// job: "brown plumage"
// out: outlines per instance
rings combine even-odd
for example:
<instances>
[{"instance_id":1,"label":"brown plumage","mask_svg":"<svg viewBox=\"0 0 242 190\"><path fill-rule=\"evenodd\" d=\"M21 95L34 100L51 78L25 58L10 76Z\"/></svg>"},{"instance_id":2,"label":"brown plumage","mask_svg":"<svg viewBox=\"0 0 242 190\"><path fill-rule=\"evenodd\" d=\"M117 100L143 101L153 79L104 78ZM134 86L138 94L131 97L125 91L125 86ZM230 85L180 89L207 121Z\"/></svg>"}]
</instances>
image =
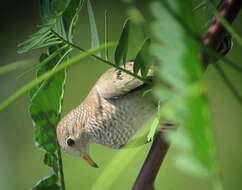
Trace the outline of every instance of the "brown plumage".
<instances>
[{"instance_id":1,"label":"brown plumage","mask_svg":"<svg viewBox=\"0 0 242 190\"><path fill-rule=\"evenodd\" d=\"M154 115L156 108L153 99L149 94L144 96L143 92L150 87L141 81L121 71L111 68L104 73L97 82L83 102L77 107L68 113L60 122L57 127L57 135L59 143L64 151L83 157L87 161L93 166L98 167L89 155L89 143L95 143L100 144L112 148L119 148L126 144L130 138L134 135L136 131L140 128ZM133 61L126 64L125 69L132 71Z\"/></svg>"}]
</instances>

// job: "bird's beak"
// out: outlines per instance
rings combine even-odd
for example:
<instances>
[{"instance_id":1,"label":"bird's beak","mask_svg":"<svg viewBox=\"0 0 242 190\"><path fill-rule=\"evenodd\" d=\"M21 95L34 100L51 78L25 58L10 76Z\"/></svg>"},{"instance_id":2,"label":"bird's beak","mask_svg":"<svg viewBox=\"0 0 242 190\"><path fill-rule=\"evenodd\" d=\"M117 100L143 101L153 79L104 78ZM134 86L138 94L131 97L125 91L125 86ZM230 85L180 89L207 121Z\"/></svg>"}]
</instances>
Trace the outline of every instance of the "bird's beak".
<instances>
[{"instance_id":1,"label":"bird's beak","mask_svg":"<svg viewBox=\"0 0 242 190\"><path fill-rule=\"evenodd\" d=\"M95 168L98 168L98 166L91 158L89 154L85 154L81 157L86 161L87 161L89 165Z\"/></svg>"}]
</instances>

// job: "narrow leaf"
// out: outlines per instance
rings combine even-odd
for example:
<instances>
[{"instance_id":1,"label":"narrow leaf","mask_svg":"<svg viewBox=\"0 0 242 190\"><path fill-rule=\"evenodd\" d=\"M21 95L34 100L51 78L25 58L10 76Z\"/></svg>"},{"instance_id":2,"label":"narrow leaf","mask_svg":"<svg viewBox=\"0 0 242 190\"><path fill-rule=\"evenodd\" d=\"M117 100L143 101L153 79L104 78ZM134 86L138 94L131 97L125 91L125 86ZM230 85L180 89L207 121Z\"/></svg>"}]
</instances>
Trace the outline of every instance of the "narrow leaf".
<instances>
[{"instance_id":1,"label":"narrow leaf","mask_svg":"<svg viewBox=\"0 0 242 190\"><path fill-rule=\"evenodd\" d=\"M125 22L122 32L122 33L119 40L117 47L115 51L115 63L118 67L119 66L123 64L125 64L128 50L128 41L129 35L130 21L128 18Z\"/></svg>"},{"instance_id":2,"label":"narrow leaf","mask_svg":"<svg viewBox=\"0 0 242 190\"><path fill-rule=\"evenodd\" d=\"M55 173L58 173L58 163L57 156L54 154L49 153L45 153L44 158L44 163L50 167L52 167Z\"/></svg>"},{"instance_id":3,"label":"narrow leaf","mask_svg":"<svg viewBox=\"0 0 242 190\"><path fill-rule=\"evenodd\" d=\"M39 30L35 35L31 36L30 35L30 39L18 45L19 48L18 51L19 54L28 52L29 51L36 47L38 45L42 45L46 42L45 41L50 39L49 34L50 36L50 31L45 31L44 29L42 33L42 30Z\"/></svg>"},{"instance_id":4,"label":"narrow leaf","mask_svg":"<svg viewBox=\"0 0 242 190\"><path fill-rule=\"evenodd\" d=\"M151 42L150 38L149 38L145 40L134 61L134 65L133 70L136 75L141 69L141 75L144 77L146 77L148 73L149 69L151 65L151 59L149 51L149 49Z\"/></svg>"},{"instance_id":5,"label":"narrow leaf","mask_svg":"<svg viewBox=\"0 0 242 190\"><path fill-rule=\"evenodd\" d=\"M105 29L105 34L104 38L105 40L104 39L106 45L108 42L108 12L109 11L105 10L105 27L104 25ZM108 56L108 49L106 49L105 54L105 59L108 60L109 59Z\"/></svg>"},{"instance_id":6,"label":"narrow leaf","mask_svg":"<svg viewBox=\"0 0 242 190\"><path fill-rule=\"evenodd\" d=\"M217 171L218 165L215 155L215 146L212 137L212 132L209 108L208 104L204 95L204 87L202 82L202 68L199 56L199 44L195 41L184 27L184 25L190 28L190 31L197 32L195 27L196 23L195 18L192 12L191 1L186 1L182 2L178 0L170 1L164 0L160 2L156 1L151 3L151 12L154 18L154 20L151 25L152 34L157 41L157 43L151 46L153 56L155 56L159 65L159 69L157 73L158 80L164 80L173 87L170 89L166 89L158 83L157 84L155 90L155 94L162 104L160 111L162 118L164 118L179 124L182 128L189 143L189 149L181 149L182 153L177 157L182 157L182 162L177 163L190 163L190 165L184 164L182 168L185 172L190 171L191 175L196 175L198 166L203 171L209 171L207 172L202 172L208 177L213 177L215 182L214 185L219 184L218 169ZM165 91L165 95L169 94L164 102L164 93ZM184 159L192 158L189 160L184 160ZM194 167L190 166L194 163Z\"/></svg>"},{"instance_id":7,"label":"narrow leaf","mask_svg":"<svg viewBox=\"0 0 242 190\"><path fill-rule=\"evenodd\" d=\"M57 73L75 64L80 63L80 61L97 52L100 51L104 50L106 48L113 47L117 44L113 43L110 43L106 45L102 45L98 48L89 50L89 51L84 52L77 55L65 62L58 66L54 69L47 72L43 74L37 78L33 80L18 90L10 96L4 101L0 103L0 112L4 110L7 107L14 102L20 97L36 86L38 85L45 80L53 76Z\"/></svg>"},{"instance_id":8,"label":"narrow leaf","mask_svg":"<svg viewBox=\"0 0 242 190\"><path fill-rule=\"evenodd\" d=\"M66 68L64 70L58 73L51 78L42 82L39 86L31 90L30 94L31 98L31 102L29 110L33 123L35 129L34 134L35 144L41 149L45 152L44 163L49 166L50 166L57 178L57 179L61 181L61 189L65 189L64 184L63 178L58 176L63 176L63 174L59 175L62 170L58 170L62 168L62 164L56 161L61 160L61 156L59 153L59 147L57 143L56 131L56 127L59 121L63 99L64 92L64 88L66 77ZM37 77L44 73L54 69L59 65L68 54L70 49L66 49L61 51L57 56L46 64L41 66L37 72ZM66 33L62 21L62 17L60 17L53 28L55 31L65 38L66 38ZM52 52L58 51L59 47L52 44L48 46L48 52L41 55L40 57L40 61L48 58ZM60 189L55 181L49 181L46 189Z\"/></svg>"},{"instance_id":9,"label":"narrow leaf","mask_svg":"<svg viewBox=\"0 0 242 190\"><path fill-rule=\"evenodd\" d=\"M63 14L63 20L65 24L64 26L66 31L68 32L68 39L71 43L72 41L73 35L75 30L80 11L83 6L84 2L84 0L71 0L71 1Z\"/></svg>"},{"instance_id":10,"label":"narrow leaf","mask_svg":"<svg viewBox=\"0 0 242 190\"><path fill-rule=\"evenodd\" d=\"M50 15L55 17L57 16L61 16L65 10L68 6L71 0L53 0L51 1L50 2L51 14L53 15Z\"/></svg>"},{"instance_id":11,"label":"narrow leaf","mask_svg":"<svg viewBox=\"0 0 242 190\"><path fill-rule=\"evenodd\" d=\"M160 117L157 115L154 119L150 126L150 130L148 134L147 139L148 142L153 141L153 139L155 135L157 128L159 127Z\"/></svg>"},{"instance_id":12,"label":"narrow leaf","mask_svg":"<svg viewBox=\"0 0 242 190\"><path fill-rule=\"evenodd\" d=\"M91 41L91 47L94 48L98 47L100 45L99 40L97 28L95 19L94 14L90 0L87 0L87 8L89 20L90 29ZM98 52L97 56L101 56L100 52L99 54Z\"/></svg>"},{"instance_id":13,"label":"narrow leaf","mask_svg":"<svg viewBox=\"0 0 242 190\"><path fill-rule=\"evenodd\" d=\"M39 63L28 69L19 75L17 78L20 78L31 72L36 70L43 66L43 65L48 64L49 60L50 61L62 51L68 47L68 45L65 45L61 47L57 50L49 55L50 56L45 56L42 60L40 57L40 63Z\"/></svg>"}]
</instances>

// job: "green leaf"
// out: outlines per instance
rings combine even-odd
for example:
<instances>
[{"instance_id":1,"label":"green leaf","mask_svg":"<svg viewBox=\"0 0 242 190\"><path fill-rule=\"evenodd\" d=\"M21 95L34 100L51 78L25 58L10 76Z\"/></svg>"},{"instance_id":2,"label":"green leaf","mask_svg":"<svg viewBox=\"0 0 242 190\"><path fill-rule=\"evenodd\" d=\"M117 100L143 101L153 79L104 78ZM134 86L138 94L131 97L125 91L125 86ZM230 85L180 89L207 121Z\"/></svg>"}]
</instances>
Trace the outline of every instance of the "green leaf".
<instances>
[{"instance_id":1,"label":"green leaf","mask_svg":"<svg viewBox=\"0 0 242 190\"><path fill-rule=\"evenodd\" d=\"M66 31L68 31L68 39L71 43L72 41L72 40L75 28L76 28L76 24L79 16L79 13L84 4L84 0L71 0L71 1L63 14L63 19L65 24L64 26Z\"/></svg>"},{"instance_id":2,"label":"green leaf","mask_svg":"<svg viewBox=\"0 0 242 190\"><path fill-rule=\"evenodd\" d=\"M57 37L50 32L54 29L59 34L65 34L61 32L59 27L61 27L63 31L65 30L69 33L61 36L70 41L72 40L74 30L77 20L79 12L83 4L83 0L64 0L58 1L60 0L51 1L51 3L47 0L41 0L41 16L43 24L39 26L40 28L39 30L29 37L29 39L23 42L18 45L18 53L25 53L31 50L49 47L49 46L53 45L57 45L62 43ZM63 23L63 20L66 26L62 27Z\"/></svg>"},{"instance_id":3,"label":"green leaf","mask_svg":"<svg viewBox=\"0 0 242 190\"><path fill-rule=\"evenodd\" d=\"M73 7L73 2L77 2L77 0L54 0L50 2L48 1L50 0L44 0L40 1L41 16L43 24L39 26L40 28L39 30L29 37L29 39L24 42L20 43L18 46L18 53L25 53L31 50L49 47L49 46L53 45L57 45L61 43L58 38L56 39L55 35L51 34L51 30L54 29L66 39L66 32L61 32L61 30L72 31L67 35L71 38L72 32L73 34L74 25L76 22L77 18L76 14L78 14L76 10L80 7ZM63 25L63 19L65 20L65 24L66 24L65 28L61 25ZM72 21L73 21L71 28L69 28ZM63 18L62 15L63 15L67 16Z\"/></svg>"},{"instance_id":4,"label":"green leaf","mask_svg":"<svg viewBox=\"0 0 242 190\"><path fill-rule=\"evenodd\" d=\"M148 73L149 69L151 65L151 59L149 51L149 49L151 42L150 38L147 38L142 45L141 48L138 53L134 61L134 65L133 70L136 75L141 69L141 75L144 77L146 77Z\"/></svg>"},{"instance_id":5,"label":"green leaf","mask_svg":"<svg viewBox=\"0 0 242 190\"><path fill-rule=\"evenodd\" d=\"M52 167L55 173L58 173L58 162L56 154L49 153L45 153L44 158L44 163L50 167Z\"/></svg>"},{"instance_id":6,"label":"green leaf","mask_svg":"<svg viewBox=\"0 0 242 190\"><path fill-rule=\"evenodd\" d=\"M50 61L58 55L60 54L60 52L70 47L67 46L69 45L64 45L61 47L57 49L59 50L57 50L49 55L49 56L45 54L41 54L39 63L28 69L24 72L19 75L18 78L20 78L25 75L40 68L40 67L44 68L43 66L46 64L50 63L48 62Z\"/></svg>"},{"instance_id":7,"label":"green leaf","mask_svg":"<svg viewBox=\"0 0 242 190\"><path fill-rule=\"evenodd\" d=\"M114 60L115 58L115 63L118 67L119 66L123 64L125 64L128 50L128 41L129 35L130 21L128 18L125 22L122 32L122 33L119 40L117 47L115 51L115 55Z\"/></svg>"},{"instance_id":8,"label":"green leaf","mask_svg":"<svg viewBox=\"0 0 242 190\"><path fill-rule=\"evenodd\" d=\"M60 180L61 188L65 190L64 183L63 172L61 159L60 148L57 142L56 131L56 127L60 118L61 108L64 92L64 88L66 76L66 67L51 77L39 82L38 86L32 89L30 93L31 99L29 110L35 129L35 144L41 149L45 151L44 163L52 168L55 174L43 180L33 189L60 189L59 185L57 185L58 180ZM62 15L65 11L71 0L54 0L52 1L44 0L41 9L42 17L46 18L46 22L39 31L44 31L45 33L34 34L33 38L22 44L23 46L22 51L27 51L34 49L45 47L48 47L48 53L43 53L40 57L40 62L47 60L46 64L42 64L37 71L37 77L44 75L50 71L54 71L64 60L72 50L72 48L66 48L60 51L63 47L56 45L64 42L56 37L52 31L54 31L64 39L66 40L68 36L71 40L74 35L66 33L74 30L69 28L65 28ZM75 16L76 10L67 9L70 11L69 16ZM67 17L65 21L72 21L73 17ZM51 17L51 23L49 23L48 17ZM74 23L68 25L74 27ZM59 175L60 179L57 179Z\"/></svg>"},{"instance_id":9,"label":"green leaf","mask_svg":"<svg viewBox=\"0 0 242 190\"><path fill-rule=\"evenodd\" d=\"M109 15L107 10L105 10L105 24L104 29L105 27L105 33L104 40L105 42L103 43L107 44L108 40L108 17ZM106 49L105 54L105 59L108 60L109 59L108 50L109 49Z\"/></svg>"},{"instance_id":10,"label":"green leaf","mask_svg":"<svg viewBox=\"0 0 242 190\"><path fill-rule=\"evenodd\" d=\"M25 53L31 50L41 48L48 47L48 44L47 44L50 39L55 38L55 36L51 34L50 29L50 27L44 27L29 37L29 39L24 42L20 43L18 46L18 53ZM57 39L52 41L52 45L57 44L58 44L61 42Z\"/></svg>"},{"instance_id":11,"label":"green leaf","mask_svg":"<svg viewBox=\"0 0 242 190\"><path fill-rule=\"evenodd\" d=\"M91 47L94 48L98 47L100 45L99 40L97 28L95 19L92 7L90 0L87 0L87 8L89 20L90 27L91 43ZM99 54L98 52L97 56L101 56L100 52Z\"/></svg>"},{"instance_id":12,"label":"green leaf","mask_svg":"<svg viewBox=\"0 0 242 190\"><path fill-rule=\"evenodd\" d=\"M78 2L75 0L40 0L40 11L43 24L40 26L41 28L27 40L19 45L19 52L26 52L30 50L46 47L48 48L46 53L41 54L40 59L41 64L40 65L37 72L37 79L18 92L18 95L11 99L12 100L29 88L31 99L29 110L35 129L35 144L45 152L44 163L52 168L54 172L54 174L40 181L33 189L49 190L65 189L64 184L63 172L61 159L60 148L57 142L56 133L56 127L59 121L60 117L62 101L64 92L64 88L66 76L66 66L62 67L58 70L58 66L63 64L64 60L72 50L72 48L67 48L65 46L59 46L63 41L56 37L55 32L64 39L67 40L67 38L72 39L73 35L73 30L77 19L78 9L81 7L73 7L74 2ZM60 180L61 187L57 184ZM62 17L63 13L67 16Z\"/></svg>"},{"instance_id":13,"label":"green leaf","mask_svg":"<svg viewBox=\"0 0 242 190\"><path fill-rule=\"evenodd\" d=\"M32 89L36 86L43 82L44 80L48 79L53 76L57 73L75 64L80 63L80 61L90 56L98 51L101 51L107 48L116 46L116 43L109 43L106 45L101 45L99 48L93 49L90 50L79 54L71 58L67 61L58 66L54 69L47 72L46 72L37 78L28 83L11 95L4 101L0 103L0 112L6 108L20 97L31 90Z\"/></svg>"},{"instance_id":14,"label":"green leaf","mask_svg":"<svg viewBox=\"0 0 242 190\"><path fill-rule=\"evenodd\" d=\"M50 178L43 180L39 185L35 186L40 189L60 189L57 184L57 180L60 172L58 168L63 166L59 163L59 167L57 161L61 159L60 153L59 155L57 150L59 147L57 143L56 131L56 127L59 121L60 117L63 96L64 94L64 88L66 77L66 69L63 70L47 80L43 81L39 86L33 89L30 93L31 98L31 102L29 110L35 130L34 134L36 147L37 146L45 152L44 163L52 168L57 178L55 181ZM55 69L58 65L62 63L66 56L70 53L69 49L64 49L63 51L59 52L59 54L46 64L41 66L37 72L37 77L47 72ZM51 44L45 43L48 47L48 53L45 53L40 56L40 61L47 59L53 53L57 51L61 47ZM53 30L57 31L60 35L66 38L66 33L63 24L62 16L57 21L55 25L53 26ZM63 184L63 178L60 178L61 184ZM41 187L43 184L47 186L45 188ZM66 188L62 186L61 189ZM50 1L53 3L56 1ZM58 155L59 159L56 159Z\"/></svg>"},{"instance_id":15,"label":"green leaf","mask_svg":"<svg viewBox=\"0 0 242 190\"><path fill-rule=\"evenodd\" d=\"M59 16L61 16L69 4L70 2L70 0L52 0L51 2L50 0L51 13L52 13L54 17Z\"/></svg>"},{"instance_id":16,"label":"green leaf","mask_svg":"<svg viewBox=\"0 0 242 190\"><path fill-rule=\"evenodd\" d=\"M31 98L31 102L29 110L35 130L34 136L36 146L45 151L44 163L52 168L56 175L58 180L59 170L58 171L57 155L57 151L58 145L56 135L56 127L59 121L61 110L62 101L64 93L64 88L66 76L66 69L56 74L52 77L47 80L43 81L39 86L33 89L30 94ZM68 48L63 50L59 54L46 64L40 67L37 72L37 77L42 75L49 71L54 70L64 59L68 54L70 52ZM40 57L40 61L45 60L54 52L58 51L59 47L57 46L52 46L48 48L48 53L43 53ZM63 25L62 19L59 19L55 26L55 28L61 35L66 37L65 31ZM48 184L44 189L59 189L59 187L56 183L56 181L50 180L46 183L46 180L43 180L44 184ZM39 184L37 187L39 188Z\"/></svg>"},{"instance_id":17,"label":"green leaf","mask_svg":"<svg viewBox=\"0 0 242 190\"><path fill-rule=\"evenodd\" d=\"M148 142L153 141L153 139L155 135L157 128L159 127L160 117L157 115L154 119L152 123L150 125L150 130L148 134L147 139Z\"/></svg>"},{"instance_id":18,"label":"green leaf","mask_svg":"<svg viewBox=\"0 0 242 190\"><path fill-rule=\"evenodd\" d=\"M34 186L32 190L61 190L60 186L57 184L58 178L55 174L53 174L43 179L37 183L35 187Z\"/></svg>"},{"instance_id":19,"label":"green leaf","mask_svg":"<svg viewBox=\"0 0 242 190\"><path fill-rule=\"evenodd\" d=\"M57 147L56 141L55 126L56 126L59 118L61 101L64 93L63 87L65 82L65 78L66 74L64 70L43 83L42 84L39 89L35 92L31 101L30 112L34 125L36 129L35 134L35 141L37 144L37 146L43 149L48 152L55 152Z\"/></svg>"},{"instance_id":20,"label":"green leaf","mask_svg":"<svg viewBox=\"0 0 242 190\"><path fill-rule=\"evenodd\" d=\"M201 81L203 77L202 72L202 68L199 56L199 44L192 39L192 34L190 34L184 29L184 25L190 28L191 31L196 32L196 22L193 15L190 1L180 1L178 0L170 1L165 0L161 2L151 2L151 12L154 18L154 20L151 26L152 33L156 41L154 45L151 46L151 52L156 58L159 65L159 69L157 73L158 80L155 89L155 95L162 102L161 106L160 113L163 118L177 122L185 131L186 137L190 143L190 149L183 150L182 153L183 163L189 163L189 160L183 161L188 158L193 161L194 167L189 166L183 167L183 170L190 171L194 170L193 174L195 174L198 167L203 168L208 177L214 177L215 181L218 179L217 162L215 158L215 146L212 137L212 132L209 109L207 101L204 95L204 87ZM172 88L168 89L160 85L159 80L163 80L170 84ZM165 102L164 99L164 94L161 92L165 92Z\"/></svg>"}]
</instances>

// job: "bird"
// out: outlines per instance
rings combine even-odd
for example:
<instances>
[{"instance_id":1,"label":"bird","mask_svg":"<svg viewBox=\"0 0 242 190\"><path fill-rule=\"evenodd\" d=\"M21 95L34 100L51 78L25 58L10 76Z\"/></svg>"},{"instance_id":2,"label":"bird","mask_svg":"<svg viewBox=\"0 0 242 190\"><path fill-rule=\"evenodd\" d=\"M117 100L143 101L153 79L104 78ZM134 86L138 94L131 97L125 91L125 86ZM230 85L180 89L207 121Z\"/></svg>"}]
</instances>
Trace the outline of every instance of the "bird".
<instances>
[{"instance_id":1,"label":"bird","mask_svg":"<svg viewBox=\"0 0 242 190\"><path fill-rule=\"evenodd\" d=\"M100 144L113 149L119 149L126 145L133 135L153 117L157 110L157 106L151 93L144 93L151 89L152 85L146 83L116 68L112 67L102 74L88 94L80 104L61 119L57 126L56 131L58 142L63 151L69 154L83 158L91 167L99 167L90 155L90 144ZM134 61L130 61L121 67L130 72L133 72Z\"/></svg>"}]
</instances>

